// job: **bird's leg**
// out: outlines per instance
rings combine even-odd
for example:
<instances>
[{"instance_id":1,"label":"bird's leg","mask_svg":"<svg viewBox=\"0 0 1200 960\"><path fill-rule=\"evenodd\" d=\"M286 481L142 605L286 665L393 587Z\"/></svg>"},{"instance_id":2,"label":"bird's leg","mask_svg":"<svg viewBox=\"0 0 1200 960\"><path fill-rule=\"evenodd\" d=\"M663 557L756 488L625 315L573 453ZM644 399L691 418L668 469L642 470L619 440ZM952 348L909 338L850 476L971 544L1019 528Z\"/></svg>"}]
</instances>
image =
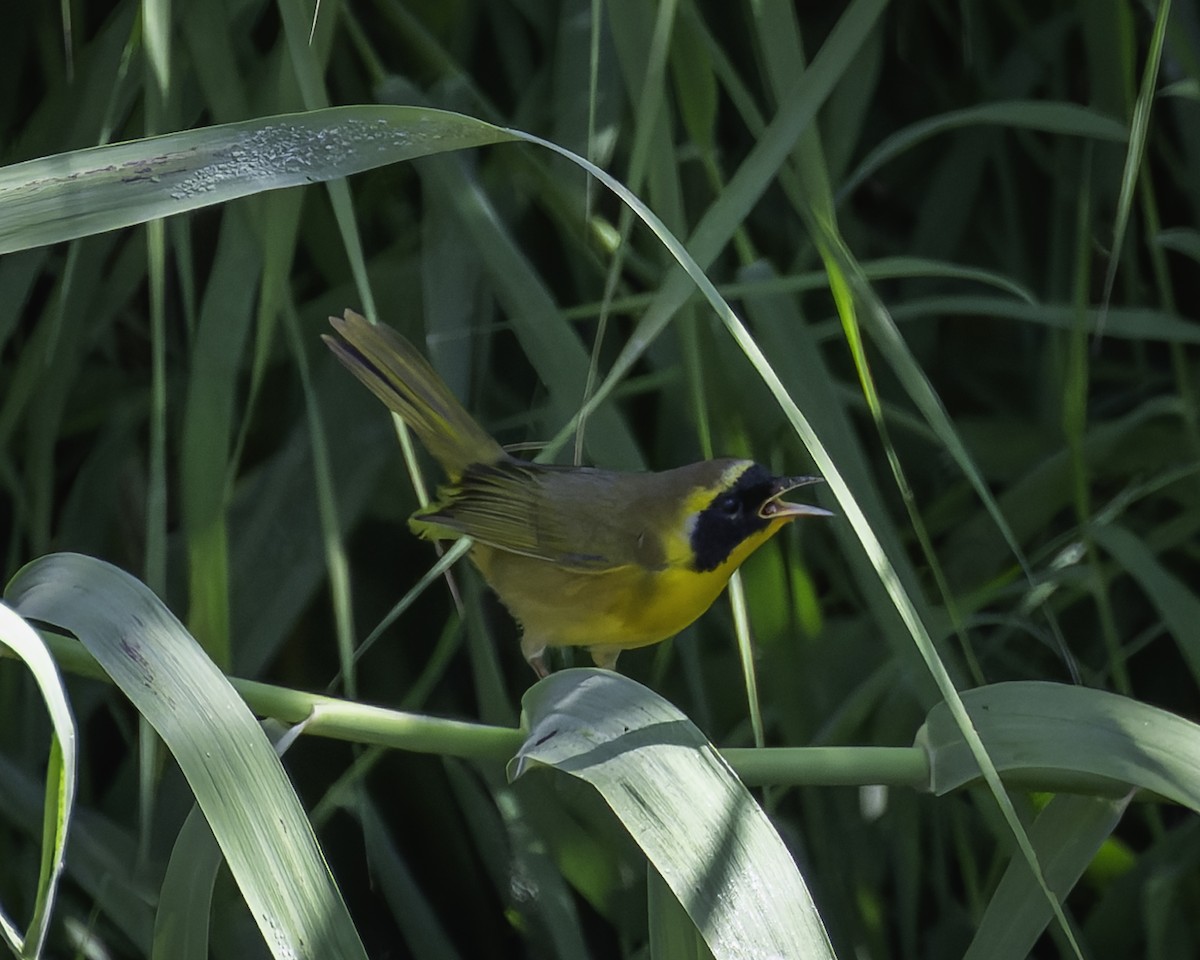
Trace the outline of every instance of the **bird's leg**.
<instances>
[{"instance_id":1,"label":"bird's leg","mask_svg":"<svg viewBox=\"0 0 1200 960\"><path fill-rule=\"evenodd\" d=\"M547 677L550 672L545 660L546 644L524 634L521 643L521 647L523 655L539 679Z\"/></svg>"},{"instance_id":2,"label":"bird's leg","mask_svg":"<svg viewBox=\"0 0 1200 960\"><path fill-rule=\"evenodd\" d=\"M622 648L618 646L606 645L596 645L589 647L589 651L596 666L605 669L615 671L615 665Z\"/></svg>"}]
</instances>

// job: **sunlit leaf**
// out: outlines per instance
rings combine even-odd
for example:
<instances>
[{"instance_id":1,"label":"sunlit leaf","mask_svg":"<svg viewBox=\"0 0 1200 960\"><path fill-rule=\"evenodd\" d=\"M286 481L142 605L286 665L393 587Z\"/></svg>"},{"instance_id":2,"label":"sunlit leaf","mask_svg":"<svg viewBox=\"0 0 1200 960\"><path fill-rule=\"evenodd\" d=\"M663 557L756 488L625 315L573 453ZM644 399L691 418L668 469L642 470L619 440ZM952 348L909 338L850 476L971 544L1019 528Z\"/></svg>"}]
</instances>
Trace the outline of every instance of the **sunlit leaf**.
<instances>
[{"instance_id":1,"label":"sunlit leaf","mask_svg":"<svg viewBox=\"0 0 1200 960\"><path fill-rule=\"evenodd\" d=\"M543 765L589 782L605 799L696 925L716 960L776 957L832 957L832 949L811 898L791 855L760 808L716 751L682 713L653 692L618 674L586 668L559 672L535 685L523 700L528 739L509 768L515 778Z\"/></svg>"},{"instance_id":2,"label":"sunlit leaf","mask_svg":"<svg viewBox=\"0 0 1200 960\"><path fill-rule=\"evenodd\" d=\"M84 644L163 739L184 773L272 954L281 960L366 956L293 788L267 738L238 694L159 599L135 578L104 562L75 554L55 554L27 564L10 583L6 596L23 614L69 629Z\"/></svg>"}]
</instances>

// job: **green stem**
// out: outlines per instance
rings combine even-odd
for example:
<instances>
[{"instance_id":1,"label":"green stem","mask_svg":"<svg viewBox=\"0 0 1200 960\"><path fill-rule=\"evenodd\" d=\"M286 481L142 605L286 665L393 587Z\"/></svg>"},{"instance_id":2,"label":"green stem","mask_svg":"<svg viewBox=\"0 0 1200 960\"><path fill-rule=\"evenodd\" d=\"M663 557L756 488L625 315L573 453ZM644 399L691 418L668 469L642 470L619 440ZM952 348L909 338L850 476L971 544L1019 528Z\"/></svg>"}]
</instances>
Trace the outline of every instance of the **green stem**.
<instances>
[{"instance_id":1,"label":"green stem","mask_svg":"<svg viewBox=\"0 0 1200 960\"><path fill-rule=\"evenodd\" d=\"M928 791L930 779L929 760L921 747L884 747L856 746L851 747L729 748L721 751L722 755L746 785L790 785L857 786L871 784L912 787L923 792Z\"/></svg>"},{"instance_id":2,"label":"green stem","mask_svg":"<svg viewBox=\"0 0 1200 960\"><path fill-rule=\"evenodd\" d=\"M240 678L230 678L230 682L255 714L291 724L302 724L305 734L422 753L504 762L512 758L523 744L526 733L520 729L436 717L374 706ZM747 786L845 786L884 785L930 792L929 758L922 747L845 746L841 747L729 748L719 752ZM1107 778L1069 771L1005 771L1003 781L1010 788L1032 791L1067 792L1106 796L1123 796L1130 787ZM74 674L109 682L106 673L77 640L42 630L41 635L61 668ZM9 652L0 644L0 657Z\"/></svg>"}]
</instances>

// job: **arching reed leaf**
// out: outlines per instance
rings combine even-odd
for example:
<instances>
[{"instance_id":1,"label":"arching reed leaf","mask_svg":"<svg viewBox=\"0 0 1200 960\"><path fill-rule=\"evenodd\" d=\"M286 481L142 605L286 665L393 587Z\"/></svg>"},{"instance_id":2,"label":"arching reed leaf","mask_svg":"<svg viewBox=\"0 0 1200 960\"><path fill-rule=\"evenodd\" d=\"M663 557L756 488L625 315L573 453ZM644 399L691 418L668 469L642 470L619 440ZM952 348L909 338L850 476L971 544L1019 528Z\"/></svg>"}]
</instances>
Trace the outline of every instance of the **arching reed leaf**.
<instances>
[{"instance_id":1,"label":"arching reed leaf","mask_svg":"<svg viewBox=\"0 0 1200 960\"><path fill-rule=\"evenodd\" d=\"M19 163L0 169L0 254L139 224L266 191L340 178L385 164L436 153L514 139L513 135L494 125L460 115L420 107L367 105L329 108L189 130L146 139L84 149Z\"/></svg>"},{"instance_id":2,"label":"arching reed leaf","mask_svg":"<svg viewBox=\"0 0 1200 960\"><path fill-rule=\"evenodd\" d=\"M717 960L834 956L825 931L793 858L756 802L710 743L679 710L648 689L618 674L592 669L574 669L556 673L532 687L523 700L527 740L510 765L510 776L516 778L538 766L548 766L590 783L608 803L691 918Z\"/></svg>"},{"instance_id":3,"label":"arching reed leaf","mask_svg":"<svg viewBox=\"0 0 1200 960\"><path fill-rule=\"evenodd\" d=\"M22 957L38 957L41 952L64 863L64 854L68 829L73 809L76 784L77 754L75 724L57 666L42 640L28 623L10 606L0 602L0 643L12 650L26 665L39 689L51 721L52 738L46 772L40 868L32 916L25 934L21 933L14 922L0 908L0 933L14 953Z\"/></svg>"},{"instance_id":4,"label":"arching reed leaf","mask_svg":"<svg viewBox=\"0 0 1200 960\"><path fill-rule=\"evenodd\" d=\"M1137 786L1200 812L1200 726L1156 707L1102 690L1040 681L998 683L961 693L962 700L997 770L1010 774L1028 773L1048 777L1073 772L1109 778L1119 795L1122 785ZM979 770L944 704L931 710L915 741L929 752L932 790L940 796L976 778Z\"/></svg>"},{"instance_id":5,"label":"arching reed leaf","mask_svg":"<svg viewBox=\"0 0 1200 960\"><path fill-rule=\"evenodd\" d=\"M241 698L162 602L143 583L108 563L76 554L54 554L25 565L9 584L8 598L24 615L64 627L77 636L160 735L185 775L271 953L282 960L310 958L366 958L364 951L299 801L270 743Z\"/></svg>"}]
</instances>

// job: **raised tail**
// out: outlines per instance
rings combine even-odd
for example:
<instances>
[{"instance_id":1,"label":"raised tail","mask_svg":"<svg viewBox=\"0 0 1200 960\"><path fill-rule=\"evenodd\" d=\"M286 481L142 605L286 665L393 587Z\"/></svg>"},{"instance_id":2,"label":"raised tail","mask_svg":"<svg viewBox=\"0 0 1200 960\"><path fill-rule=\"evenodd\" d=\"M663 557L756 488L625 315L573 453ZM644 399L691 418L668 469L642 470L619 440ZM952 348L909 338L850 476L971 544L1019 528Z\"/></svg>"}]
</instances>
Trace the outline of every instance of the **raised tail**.
<instances>
[{"instance_id":1,"label":"raised tail","mask_svg":"<svg viewBox=\"0 0 1200 960\"><path fill-rule=\"evenodd\" d=\"M409 341L384 324L371 324L362 316L348 309L342 318L330 317L330 322L342 339L325 334L322 338L343 364L394 412L400 416L452 479L458 479L466 467L474 463L492 464L507 458L502 448L471 416L428 362Z\"/></svg>"}]
</instances>

